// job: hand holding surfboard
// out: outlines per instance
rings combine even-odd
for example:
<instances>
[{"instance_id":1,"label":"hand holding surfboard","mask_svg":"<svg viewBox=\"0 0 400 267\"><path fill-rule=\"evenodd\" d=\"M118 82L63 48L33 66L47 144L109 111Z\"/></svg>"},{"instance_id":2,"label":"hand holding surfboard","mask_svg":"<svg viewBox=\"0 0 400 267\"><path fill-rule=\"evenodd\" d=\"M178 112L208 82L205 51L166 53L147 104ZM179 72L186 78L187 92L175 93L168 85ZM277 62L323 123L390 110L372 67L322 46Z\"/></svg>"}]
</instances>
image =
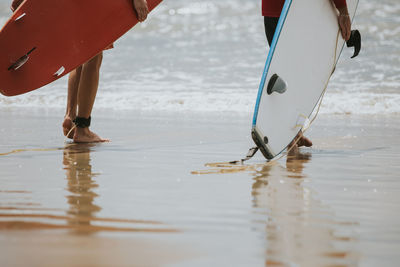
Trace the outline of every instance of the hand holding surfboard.
<instances>
[{"instance_id":1,"label":"hand holding surfboard","mask_svg":"<svg viewBox=\"0 0 400 267\"><path fill-rule=\"evenodd\" d=\"M134 7L136 11L138 19L139 22L143 22L146 19L149 12L146 0L133 0Z\"/></svg>"}]
</instances>

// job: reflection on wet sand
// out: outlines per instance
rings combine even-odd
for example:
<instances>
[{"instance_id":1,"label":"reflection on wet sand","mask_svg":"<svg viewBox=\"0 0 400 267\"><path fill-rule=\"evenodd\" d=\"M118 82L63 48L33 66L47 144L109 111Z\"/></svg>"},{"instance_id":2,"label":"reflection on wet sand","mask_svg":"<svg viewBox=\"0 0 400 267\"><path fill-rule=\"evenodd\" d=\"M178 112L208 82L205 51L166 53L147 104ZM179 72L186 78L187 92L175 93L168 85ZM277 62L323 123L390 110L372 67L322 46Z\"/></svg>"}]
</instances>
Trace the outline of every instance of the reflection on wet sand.
<instances>
[{"instance_id":1,"label":"reflection on wet sand","mask_svg":"<svg viewBox=\"0 0 400 267\"><path fill-rule=\"evenodd\" d=\"M68 220L68 225L77 226L76 230L82 233L82 229L87 229L91 224L90 218L94 217L95 213L101 210L101 207L94 204L94 200L98 195L92 190L99 186L93 179L98 175L92 172L91 160L90 155L91 149L95 146L92 144L74 144L65 148L63 155L63 159L64 169L66 170L67 182L67 189L70 193L67 197L69 208L67 214L71 215Z\"/></svg>"},{"instance_id":2,"label":"reflection on wet sand","mask_svg":"<svg viewBox=\"0 0 400 267\"><path fill-rule=\"evenodd\" d=\"M95 233L100 231L123 232L152 232L156 233L167 232L177 232L177 230L173 229L162 223L156 221L109 218L102 218L95 215L102 209L95 202L98 195L94 190L99 187L95 179L99 174L92 171L92 167L90 154L97 145L91 144L67 144L64 149L63 154L63 164L67 181L67 189L68 193L66 197L69 205L66 215L56 215L49 212L62 212L63 209L42 207L40 203L23 202L7 203L10 205L2 206L0 208L5 213L0 213L0 230L4 229L9 230L19 230L63 229L72 231L79 234L86 234ZM28 191L1 190L0 193L5 194L20 194L28 197L32 192ZM121 227L111 226L116 224L124 226Z\"/></svg>"},{"instance_id":3,"label":"reflection on wet sand","mask_svg":"<svg viewBox=\"0 0 400 267\"><path fill-rule=\"evenodd\" d=\"M133 228L102 226L91 225L93 221L100 222L148 224L155 226L163 224L157 222L151 221L129 220L119 219L97 218L96 215L102 208L95 204L95 200L98 196L94 191L98 186L94 178L100 174L92 171L90 154L92 150L96 145L94 144L71 144L65 148L63 155L63 163L67 178L67 189L70 194L66 197L70 208L67 212L67 220L68 228L73 229L76 233L83 234L92 233L98 231L131 231L154 232L173 232L176 230L157 227L153 229L149 228Z\"/></svg>"},{"instance_id":4,"label":"reflection on wet sand","mask_svg":"<svg viewBox=\"0 0 400 267\"><path fill-rule=\"evenodd\" d=\"M301 266L352 266L357 264L359 257L356 252L350 249L353 241L351 236L339 236L337 232L350 232L354 223L340 222L336 221L334 214L328 206L324 206L315 196L313 191L303 186L305 177L303 170L306 164L311 158L311 154L294 151L287 157L286 168L276 164L267 164L260 170L256 171L252 191L254 207L257 213L266 214L267 218L266 226L260 231L265 232L266 240L266 253L265 266L286 266L295 264Z\"/></svg>"}]
</instances>

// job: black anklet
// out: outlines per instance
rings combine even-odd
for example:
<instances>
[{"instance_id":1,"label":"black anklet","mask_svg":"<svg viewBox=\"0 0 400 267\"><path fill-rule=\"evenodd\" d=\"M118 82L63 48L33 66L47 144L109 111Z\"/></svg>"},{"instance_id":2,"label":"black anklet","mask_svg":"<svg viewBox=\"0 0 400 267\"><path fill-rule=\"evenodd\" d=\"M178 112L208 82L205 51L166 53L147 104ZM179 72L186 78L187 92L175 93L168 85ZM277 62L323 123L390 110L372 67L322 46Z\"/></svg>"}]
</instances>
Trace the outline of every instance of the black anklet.
<instances>
[{"instance_id":1,"label":"black anklet","mask_svg":"<svg viewBox=\"0 0 400 267\"><path fill-rule=\"evenodd\" d=\"M89 118L80 117L76 117L73 121L76 126L77 127L82 128L86 128L90 126L91 122L91 118L89 115Z\"/></svg>"}]
</instances>

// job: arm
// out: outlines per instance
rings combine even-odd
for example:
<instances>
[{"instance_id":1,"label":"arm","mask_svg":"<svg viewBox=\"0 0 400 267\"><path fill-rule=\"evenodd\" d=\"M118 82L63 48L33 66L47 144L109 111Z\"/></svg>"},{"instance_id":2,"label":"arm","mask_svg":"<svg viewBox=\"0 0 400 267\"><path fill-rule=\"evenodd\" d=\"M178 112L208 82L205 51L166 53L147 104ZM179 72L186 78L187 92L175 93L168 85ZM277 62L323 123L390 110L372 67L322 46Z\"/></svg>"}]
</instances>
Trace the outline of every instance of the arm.
<instances>
[{"instance_id":1,"label":"arm","mask_svg":"<svg viewBox=\"0 0 400 267\"><path fill-rule=\"evenodd\" d=\"M334 3L339 12L338 19L338 21L342 36L346 41L350 38L351 30L351 22L347 7L346 0L333 0Z\"/></svg>"},{"instance_id":2,"label":"arm","mask_svg":"<svg viewBox=\"0 0 400 267\"><path fill-rule=\"evenodd\" d=\"M139 22L143 22L146 19L149 12L146 0L133 0L133 2L134 8L137 14Z\"/></svg>"},{"instance_id":3,"label":"arm","mask_svg":"<svg viewBox=\"0 0 400 267\"><path fill-rule=\"evenodd\" d=\"M13 0L12 4L11 5L11 10L14 12L20 5L23 1L24 0Z\"/></svg>"}]
</instances>

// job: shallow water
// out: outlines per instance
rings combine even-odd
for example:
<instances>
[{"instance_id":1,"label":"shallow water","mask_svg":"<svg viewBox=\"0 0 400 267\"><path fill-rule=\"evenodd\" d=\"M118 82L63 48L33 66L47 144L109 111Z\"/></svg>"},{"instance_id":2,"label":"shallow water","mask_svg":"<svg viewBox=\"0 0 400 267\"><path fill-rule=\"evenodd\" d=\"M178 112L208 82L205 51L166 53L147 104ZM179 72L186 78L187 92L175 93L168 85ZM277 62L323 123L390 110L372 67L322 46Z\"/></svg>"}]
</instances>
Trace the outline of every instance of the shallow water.
<instances>
[{"instance_id":1,"label":"shallow water","mask_svg":"<svg viewBox=\"0 0 400 267\"><path fill-rule=\"evenodd\" d=\"M151 15L148 21L136 27L117 42L115 49L106 52L103 66L101 87L96 104L96 108L112 108L118 110L189 111L226 111L247 114L253 112L257 92L268 51L260 12L261 0L249 0L245 1L233 0L203 1L165 0ZM396 0L362 0L353 27L361 30L363 40L362 53L355 59L350 61L351 49L345 49L329 87L321 112L328 114L398 114L400 110L400 95L398 91L400 80L400 22L400 3ZM66 86L66 78L35 92L20 97L8 98L0 96L1 106L61 107L65 106ZM9 15L8 1L0 0L0 22L4 22Z\"/></svg>"},{"instance_id":2,"label":"shallow water","mask_svg":"<svg viewBox=\"0 0 400 267\"><path fill-rule=\"evenodd\" d=\"M188 255L186 259L163 260L156 265L181 266L327 266L396 266L399 259L400 238L399 195L399 142L395 135L400 130L394 118L334 116L322 116L309 133L315 144L314 149L307 149L271 164L266 163L260 154L245 165L214 164L240 158L251 144L248 132L248 117L233 118L225 115L216 122L213 117L203 115L177 116L173 114L141 115L119 111L119 120L113 120L116 113L109 111L96 123L113 142L109 144L93 145L60 144L60 139L54 137L55 126L43 130L40 136L28 133L38 131L40 116L16 111L7 113L14 118L9 124L15 135L7 135L6 131L1 131L1 152L14 152L0 157L0 245L11 253L2 255L0 262L22 262L45 254L54 250L63 259L71 249L57 239L84 243L91 256L69 259L69 265L90 265L102 258L103 250L92 243L110 237L115 251L107 255L114 265L124 265L124 260L117 253L124 253L124 242L139 239L136 252L126 252L125 257L135 263L134 255L143 249L151 254L143 261L149 263L159 253L171 255ZM43 116L49 125L57 125L59 119L51 113ZM37 255L16 260L9 255L23 252ZM27 241L24 237L38 238L38 243ZM22 237L19 231L26 231Z\"/></svg>"}]
</instances>

